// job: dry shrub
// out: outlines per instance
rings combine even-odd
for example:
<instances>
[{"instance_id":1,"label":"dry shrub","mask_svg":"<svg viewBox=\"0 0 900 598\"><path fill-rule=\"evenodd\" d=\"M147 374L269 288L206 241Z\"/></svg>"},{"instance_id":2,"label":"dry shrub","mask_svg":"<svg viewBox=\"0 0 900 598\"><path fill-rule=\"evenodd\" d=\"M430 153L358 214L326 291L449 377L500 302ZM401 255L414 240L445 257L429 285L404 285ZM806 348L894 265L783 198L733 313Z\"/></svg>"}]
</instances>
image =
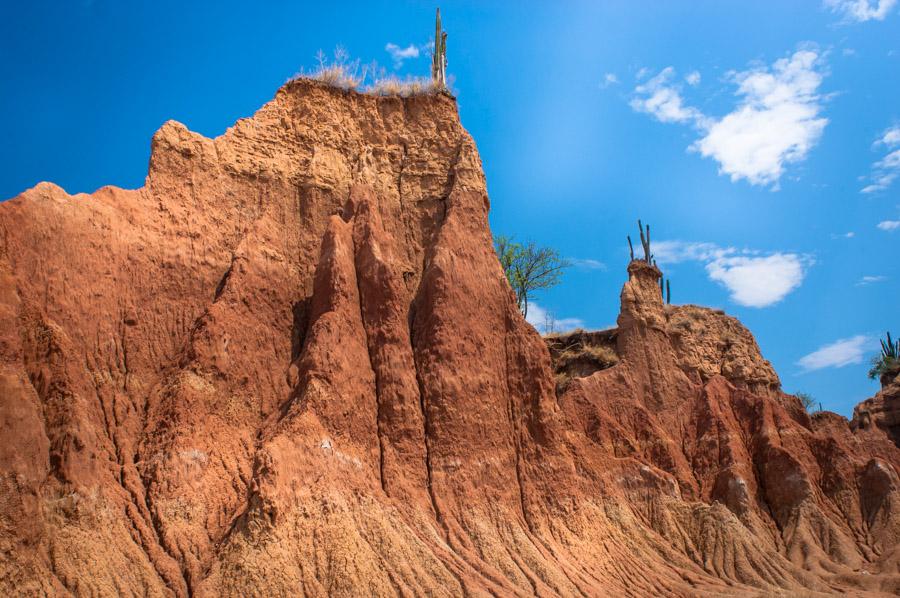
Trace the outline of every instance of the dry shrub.
<instances>
[{"instance_id":1,"label":"dry shrub","mask_svg":"<svg viewBox=\"0 0 900 598\"><path fill-rule=\"evenodd\" d=\"M395 74L389 74L375 62L362 65L358 59L351 60L347 51L339 45L334 51L332 59L320 50L317 54L318 66L311 72L301 71L289 80L292 81L303 78L317 81L330 86L345 90L361 91L370 95L408 97L436 93L443 89L430 78L409 76L401 78ZM370 85L363 87L367 78L373 81Z\"/></svg>"},{"instance_id":2,"label":"dry shrub","mask_svg":"<svg viewBox=\"0 0 900 598\"><path fill-rule=\"evenodd\" d=\"M559 356L557 360L557 368L564 369L571 364L577 361L592 361L603 370L619 362L619 357L611 347L600 345L586 345L578 344L564 350Z\"/></svg>"},{"instance_id":3,"label":"dry shrub","mask_svg":"<svg viewBox=\"0 0 900 598\"><path fill-rule=\"evenodd\" d=\"M302 70L290 80L306 78L318 81L330 86L346 90L356 90L363 82L370 66L361 66L359 60L350 60L349 53L342 46L337 46L334 51L332 60L328 58L325 53L320 50L317 54L318 67L313 71L308 73Z\"/></svg>"},{"instance_id":4,"label":"dry shrub","mask_svg":"<svg viewBox=\"0 0 900 598\"><path fill-rule=\"evenodd\" d=\"M568 386L569 383L573 377L569 373L563 371L555 374L555 380L557 392L564 392Z\"/></svg>"},{"instance_id":5,"label":"dry shrub","mask_svg":"<svg viewBox=\"0 0 900 598\"><path fill-rule=\"evenodd\" d=\"M370 86L366 90L366 92L374 95L385 96L393 96L408 97L435 93L441 89L431 78L417 77L408 77L402 79L395 75L390 75L378 79Z\"/></svg>"}]
</instances>

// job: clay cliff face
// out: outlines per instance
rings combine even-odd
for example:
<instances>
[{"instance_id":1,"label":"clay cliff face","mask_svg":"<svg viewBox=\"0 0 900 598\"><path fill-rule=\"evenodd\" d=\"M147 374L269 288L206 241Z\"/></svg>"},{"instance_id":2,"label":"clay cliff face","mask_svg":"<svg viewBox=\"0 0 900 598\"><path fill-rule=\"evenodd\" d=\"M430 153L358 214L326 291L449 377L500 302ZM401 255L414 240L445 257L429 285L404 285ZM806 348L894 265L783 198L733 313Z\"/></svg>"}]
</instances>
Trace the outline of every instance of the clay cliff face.
<instances>
[{"instance_id":1,"label":"clay cliff face","mask_svg":"<svg viewBox=\"0 0 900 598\"><path fill-rule=\"evenodd\" d=\"M890 593L899 591L900 452L881 426L854 427L835 414L806 415L795 398L782 394L776 374L738 321L704 308L663 306L655 268L633 261L622 295L614 366L584 372L558 388L546 344L520 316L494 253L487 218L489 204L478 154L448 95L380 99L300 81L285 85L271 102L212 141L169 122L155 135L146 185L134 192L110 187L75 197L46 182L0 205L0 589L9 594L101 596L392 595L734 595L782 591Z\"/></svg>"}]
</instances>

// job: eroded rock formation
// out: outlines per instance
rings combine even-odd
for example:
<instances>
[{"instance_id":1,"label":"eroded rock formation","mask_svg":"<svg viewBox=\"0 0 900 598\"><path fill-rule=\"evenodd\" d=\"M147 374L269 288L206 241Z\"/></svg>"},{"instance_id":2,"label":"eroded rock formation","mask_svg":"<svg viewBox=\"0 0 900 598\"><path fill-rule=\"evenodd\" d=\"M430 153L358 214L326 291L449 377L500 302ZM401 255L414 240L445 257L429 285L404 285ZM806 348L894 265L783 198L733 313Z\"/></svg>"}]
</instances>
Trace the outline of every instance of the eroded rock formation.
<instances>
[{"instance_id":1,"label":"eroded rock formation","mask_svg":"<svg viewBox=\"0 0 900 598\"><path fill-rule=\"evenodd\" d=\"M631 263L615 340L618 363L556 386L546 344L521 317L493 251L487 216L489 205L480 160L449 95L381 99L300 81L285 85L271 102L212 141L169 122L155 135L146 185L134 192L110 187L75 197L46 182L0 205L0 586L7 594L193 596L298 595L739 595L781 591L891 593L899 591L900 453L882 426L855 426L833 414L806 415L796 399L782 393L777 376L739 322L704 308L663 306L655 267Z\"/></svg>"}]
</instances>

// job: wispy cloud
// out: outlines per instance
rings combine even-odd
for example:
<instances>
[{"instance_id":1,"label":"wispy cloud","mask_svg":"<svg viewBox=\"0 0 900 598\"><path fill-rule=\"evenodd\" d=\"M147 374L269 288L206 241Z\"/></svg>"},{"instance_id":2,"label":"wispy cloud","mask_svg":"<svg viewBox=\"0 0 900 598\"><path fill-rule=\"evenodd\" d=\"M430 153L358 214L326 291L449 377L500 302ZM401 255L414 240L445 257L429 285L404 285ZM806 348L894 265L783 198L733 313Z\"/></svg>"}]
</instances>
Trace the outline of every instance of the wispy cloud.
<instances>
[{"instance_id":1,"label":"wispy cloud","mask_svg":"<svg viewBox=\"0 0 900 598\"><path fill-rule=\"evenodd\" d=\"M604 76L602 81L600 85L601 88L606 88L618 84L619 80L616 74L612 73L606 73Z\"/></svg>"},{"instance_id":2,"label":"wispy cloud","mask_svg":"<svg viewBox=\"0 0 900 598\"><path fill-rule=\"evenodd\" d=\"M417 58L420 56L421 50L418 46L411 44L405 48L393 43L387 43L385 49L390 55L393 61L395 68L400 68L405 60L410 59Z\"/></svg>"},{"instance_id":3,"label":"wispy cloud","mask_svg":"<svg viewBox=\"0 0 900 598\"><path fill-rule=\"evenodd\" d=\"M834 12L842 15L844 19L850 21L863 22L871 20L876 20L880 21L885 19L895 4L897 0L825 0L825 6L829 8Z\"/></svg>"},{"instance_id":4,"label":"wispy cloud","mask_svg":"<svg viewBox=\"0 0 900 598\"><path fill-rule=\"evenodd\" d=\"M886 220L881 222L876 225L880 230L891 232L900 228L900 220Z\"/></svg>"},{"instance_id":5,"label":"wispy cloud","mask_svg":"<svg viewBox=\"0 0 900 598\"><path fill-rule=\"evenodd\" d=\"M725 287L729 291L731 300L740 305L759 308L771 306L779 302L802 284L807 270L814 262L812 257L794 253L776 252L765 255L757 251L736 249L732 247L721 247L712 243L694 243L679 241L661 241L654 244L654 254L659 264L669 264L690 261L702 262L709 278Z\"/></svg>"},{"instance_id":6,"label":"wispy cloud","mask_svg":"<svg viewBox=\"0 0 900 598\"><path fill-rule=\"evenodd\" d=\"M873 147L884 147L891 151L881 159L874 163L870 177L871 183L862 189L862 193L874 193L886 190L900 175L900 125L895 125L884 131L875 143Z\"/></svg>"},{"instance_id":7,"label":"wispy cloud","mask_svg":"<svg viewBox=\"0 0 900 598\"><path fill-rule=\"evenodd\" d=\"M881 144L892 147L900 145L900 125L896 125L887 129L876 143L877 144Z\"/></svg>"},{"instance_id":8,"label":"wispy cloud","mask_svg":"<svg viewBox=\"0 0 900 598\"><path fill-rule=\"evenodd\" d=\"M679 86L673 82L675 71L673 67L667 67L643 84L638 85L635 89L635 95L629 103L633 110L650 114L661 122L668 123L676 122L681 123L698 123L703 122L705 118L699 110L686 106L681 96Z\"/></svg>"},{"instance_id":9,"label":"wispy cloud","mask_svg":"<svg viewBox=\"0 0 900 598\"><path fill-rule=\"evenodd\" d=\"M855 236L855 232L851 231L849 231L845 233L836 234L832 234L831 237L833 239L849 239L854 237Z\"/></svg>"},{"instance_id":10,"label":"wispy cloud","mask_svg":"<svg viewBox=\"0 0 900 598\"><path fill-rule=\"evenodd\" d=\"M701 74L696 70L689 73L685 76L685 81L689 84L687 85L695 86L699 84L701 80Z\"/></svg>"},{"instance_id":11,"label":"wispy cloud","mask_svg":"<svg viewBox=\"0 0 900 598\"><path fill-rule=\"evenodd\" d=\"M572 258L568 260L576 267L591 270L599 270L604 271L607 269L607 265L603 262L593 259L584 259Z\"/></svg>"},{"instance_id":12,"label":"wispy cloud","mask_svg":"<svg viewBox=\"0 0 900 598\"><path fill-rule=\"evenodd\" d=\"M654 241L652 252L659 264L671 264L689 261L699 261L703 262L715 260L737 252L735 248L723 248L713 243L700 242L668 241Z\"/></svg>"},{"instance_id":13,"label":"wispy cloud","mask_svg":"<svg viewBox=\"0 0 900 598\"><path fill-rule=\"evenodd\" d=\"M552 332L565 332L577 328L583 328L584 324L583 320L576 318L556 318L554 314L550 311L533 302L528 302L528 313L526 320L542 334L546 334Z\"/></svg>"},{"instance_id":14,"label":"wispy cloud","mask_svg":"<svg viewBox=\"0 0 900 598\"><path fill-rule=\"evenodd\" d=\"M862 362L864 357L864 346L870 342L870 337L863 335L858 335L850 338L838 340L822 347L811 353L800 358L797 363L805 373L827 368L837 368Z\"/></svg>"},{"instance_id":15,"label":"wispy cloud","mask_svg":"<svg viewBox=\"0 0 900 598\"><path fill-rule=\"evenodd\" d=\"M771 185L775 188L787 165L803 161L821 137L828 120L820 116L824 101L819 89L824 76L824 61L819 52L804 48L785 58L779 59L771 67L759 66L745 71L729 73L728 79L737 86L735 94L740 100L731 112L720 118L709 117L685 102L681 88L674 80L675 70L669 66L645 83L636 86L630 105L634 110L650 114L662 122L688 124L697 129L701 136L689 149L718 162L720 174L728 175L733 182L743 179L754 185Z\"/></svg>"},{"instance_id":16,"label":"wispy cloud","mask_svg":"<svg viewBox=\"0 0 900 598\"><path fill-rule=\"evenodd\" d=\"M887 277L882 275L876 275L874 276L863 276L856 284L856 286L864 286L880 282L887 280Z\"/></svg>"}]
</instances>

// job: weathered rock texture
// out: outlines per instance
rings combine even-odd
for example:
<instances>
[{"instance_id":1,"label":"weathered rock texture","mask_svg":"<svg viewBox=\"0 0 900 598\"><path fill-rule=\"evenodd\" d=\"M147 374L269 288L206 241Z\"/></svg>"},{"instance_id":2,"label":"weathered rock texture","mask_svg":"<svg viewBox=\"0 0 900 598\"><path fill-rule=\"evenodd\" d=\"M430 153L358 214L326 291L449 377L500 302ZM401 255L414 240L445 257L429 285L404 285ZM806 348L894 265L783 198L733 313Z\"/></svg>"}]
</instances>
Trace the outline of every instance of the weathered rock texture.
<instances>
[{"instance_id":1,"label":"weathered rock texture","mask_svg":"<svg viewBox=\"0 0 900 598\"><path fill-rule=\"evenodd\" d=\"M900 452L880 425L852 431L847 421L830 413L808 417L795 398L782 394L777 377L748 332L733 319L698 307L663 307L655 268L633 261L622 295L614 366L573 379L558 396L547 347L520 315L492 250L486 189L478 155L450 97L376 98L300 81L287 85L257 113L211 141L169 122L155 135L147 184L134 192L110 187L75 197L45 182L0 207L0 588L5 594L102 596L611 595L709 595L899 591Z\"/></svg>"}]
</instances>

